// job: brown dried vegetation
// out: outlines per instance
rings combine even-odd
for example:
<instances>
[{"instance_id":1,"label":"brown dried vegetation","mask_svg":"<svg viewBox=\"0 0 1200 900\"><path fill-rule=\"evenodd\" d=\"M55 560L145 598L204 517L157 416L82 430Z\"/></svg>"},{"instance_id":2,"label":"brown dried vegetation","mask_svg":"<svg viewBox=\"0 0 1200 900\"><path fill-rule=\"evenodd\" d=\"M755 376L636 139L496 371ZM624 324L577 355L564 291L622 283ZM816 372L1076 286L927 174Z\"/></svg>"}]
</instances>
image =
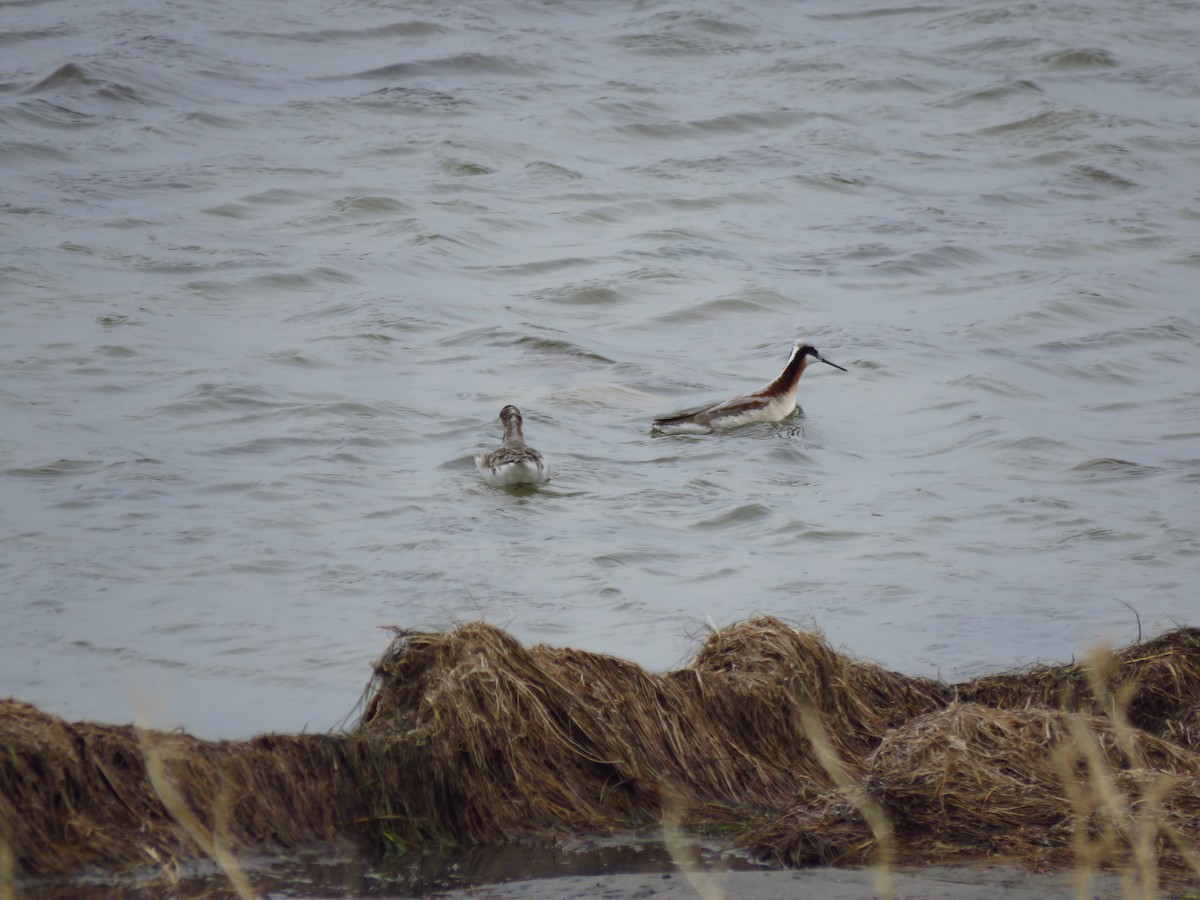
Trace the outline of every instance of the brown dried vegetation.
<instances>
[{"instance_id":1,"label":"brown dried vegetation","mask_svg":"<svg viewBox=\"0 0 1200 900\"><path fill-rule=\"evenodd\" d=\"M1092 662L991 676L956 686L902 675L835 653L821 637L764 617L712 634L690 667L659 676L617 658L539 645L527 649L500 629L474 622L446 634L399 633L379 662L360 721L344 734L274 735L230 743L58 719L14 700L0 702L0 845L10 849L17 873L33 876L168 865L226 848L235 853L324 842L353 842L371 850L413 847L429 841L486 842L547 839L566 833L633 828L672 819L694 828L724 828L761 856L788 864L940 861L994 855L1030 864L1135 867L1144 879L1195 873L1200 819L1200 629L1181 629Z\"/></svg>"}]
</instances>

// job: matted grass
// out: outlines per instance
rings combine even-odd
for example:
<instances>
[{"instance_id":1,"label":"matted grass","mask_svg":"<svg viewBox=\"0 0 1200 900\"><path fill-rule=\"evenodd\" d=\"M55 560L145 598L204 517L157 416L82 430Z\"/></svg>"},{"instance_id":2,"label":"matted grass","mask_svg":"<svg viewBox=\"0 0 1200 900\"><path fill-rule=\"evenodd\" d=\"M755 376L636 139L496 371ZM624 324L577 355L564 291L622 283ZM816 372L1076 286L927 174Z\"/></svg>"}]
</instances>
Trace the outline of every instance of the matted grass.
<instances>
[{"instance_id":1,"label":"matted grass","mask_svg":"<svg viewBox=\"0 0 1200 900\"><path fill-rule=\"evenodd\" d=\"M245 741L207 742L188 736L61 720L12 700L0 703L0 839L20 876L63 875L94 867L118 871L212 855L237 879L236 854L331 841L354 842L369 852L428 844L548 840L557 835L636 828L669 820L672 828L720 829L761 856L791 865L929 862L995 856L1031 865L1111 866L1138 872L1140 880L1189 876L1200 836L1200 758L1195 751L1200 690L1200 631L1184 628L1087 664L1037 668L953 685L901 675L836 652L821 637L763 617L712 634L689 667L658 676L617 658L541 645L528 648L494 626L474 622L443 634L398 632L376 667L359 720L342 734L272 735Z\"/></svg>"},{"instance_id":2,"label":"matted grass","mask_svg":"<svg viewBox=\"0 0 1200 900\"><path fill-rule=\"evenodd\" d=\"M1083 662L1060 665L1041 665L1015 672L983 676L956 686L961 699L995 707L1014 708L1025 706L1047 707L1109 716L1119 701L1132 726L1200 752L1200 628L1180 628L1107 654L1100 661L1093 655Z\"/></svg>"}]
</instances>

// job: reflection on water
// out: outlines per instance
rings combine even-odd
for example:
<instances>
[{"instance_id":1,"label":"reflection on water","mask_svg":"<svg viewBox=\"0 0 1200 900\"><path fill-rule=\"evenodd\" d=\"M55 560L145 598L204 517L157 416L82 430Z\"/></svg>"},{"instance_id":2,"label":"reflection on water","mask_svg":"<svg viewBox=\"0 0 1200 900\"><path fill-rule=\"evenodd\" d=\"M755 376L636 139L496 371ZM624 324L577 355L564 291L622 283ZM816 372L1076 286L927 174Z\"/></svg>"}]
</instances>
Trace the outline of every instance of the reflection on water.
<instances>
[{"instance_id":1,"label":"reflection on water","mask_svg":"<svg viewBox=\"0 0 1200 900\"><path fill-rule=\"evenodd\" d=\"M428 847L391 854L383 859L372 860L343 849L328 847L241 861L261 895L321 897L370 896L414 898L440 896L449 891L469 891L484 885L526 880L580 876L610 876L623 873L662 873L663 878L685 878L676 870L678 864L709 872L758 871L770 868L750 861L742 851L729 850L713 839L694 839L675 847L675 853L686 852L688 859L676 859L657 833L612 838L599 836L571 839L548 846L518 846ZM227 890L227 883L212 864L199 864L173 878L157 872L133 879L96 879L57 884L39 883L39 896L63 900L87 900L94 897L159 897L167 891L184 895L200 895Z\"/></svg>"}]
</instances>

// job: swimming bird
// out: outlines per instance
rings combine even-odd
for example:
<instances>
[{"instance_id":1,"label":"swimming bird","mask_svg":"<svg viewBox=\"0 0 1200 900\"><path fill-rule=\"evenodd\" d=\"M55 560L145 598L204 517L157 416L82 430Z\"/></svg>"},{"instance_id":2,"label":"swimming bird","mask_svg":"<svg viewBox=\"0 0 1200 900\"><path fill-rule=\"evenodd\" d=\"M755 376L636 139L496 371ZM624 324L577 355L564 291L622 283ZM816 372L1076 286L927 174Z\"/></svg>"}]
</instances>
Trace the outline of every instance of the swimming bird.
<instances>
[{"instance_id":1,"label":"swimming bird","mask_svg":"<svg viewBox=\"0 0 1200 900\"><path fill-rule=\"evenodd\" d=\"M541 453L526 445L523 433L523 420L521 412L516 406L507 405L499 412L499 418L504 427L504 435L501 446L495 450L475 456L475 463L485 482L491 486L500 487L528 484L540 484L549 478L547 463Z\"/></svg>"},{"instance_id":2,"label":"swimming bird","mask_svg":"<svg viewBox=\"0 0 1200 900\"><path fill-rule=\"evenodd\" d=\"M756 422L778 422L790 415L796 407L796 394L799 381L811 358L842 370L846 369L822 357L816 349L802 340L796 340L786 365L780 375L758 391L735 397L714 405L707 405L654 420L652 430L670 434L700 434Z\"/></svg>"}]
</instances>

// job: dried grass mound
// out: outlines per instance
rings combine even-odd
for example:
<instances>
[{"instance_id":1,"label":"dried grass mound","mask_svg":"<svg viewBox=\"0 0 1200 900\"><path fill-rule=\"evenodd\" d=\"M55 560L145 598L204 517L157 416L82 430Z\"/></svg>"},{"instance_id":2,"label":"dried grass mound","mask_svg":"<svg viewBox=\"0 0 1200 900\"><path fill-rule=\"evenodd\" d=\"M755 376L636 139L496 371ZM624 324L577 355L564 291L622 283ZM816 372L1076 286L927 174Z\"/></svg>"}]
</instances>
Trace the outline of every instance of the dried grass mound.
<instances>
[{"instance_id":1,"label":"dried grass mound","mask_svg":"<svg viewBox=\"0 0 1200 900\"><path fill-rule=\"evenodd\" d=\"M14 700L1 700L0 717L0 838L9 844L17 871L30 875L63 875L94 867L128 869L206 855L207 851L166 806L150 775L156 767L161 775L159 787L173 790L182 808L193 814L198 827L237 849L289 846L330 840L348 834L347 824L361 813L354 781L336 742L321 736L264 737L247 742L207 742L182 734L140 733L132 727L68 722Z\"/></svg>"},{"instance_id":2,"label":"dried grass mound","mask_svg":"<svg viewBox=\"0 0 1200 900\"><path fill-rule=\"evenodd\" d=\"M721 676L723 715L735 719L759 704L759 698L769 693L772 706L785 697L794 705L797 701L813 709L833 746L850 755L872 749L889 730L912 717L944 706L953 699L953 690L942 682L903 675L834 651L820 634L798 630L772 617L760 617L716 632L708 639L690 668L667 676L685 682L693 678ZM796 716L788 715L788 726L795 732Z\"/></svg>"},{"instance_id":3,"label":"dried grass mound","mask_svg":"<svg viewBox=\"0 0 1200 900\"><path fill-rule=\"evenodd\" d=\"M712 636L692 667L663 676L650 675L634 664L607 656L539 646L528 649L497 628L474 622L447 634L401 633L376 667L373 692L357 730L364 735L401 737L410 744L407 812L421 819L437 816L440 832L456 840L491 841L574 830L658 822L665 804L694 825L744 820L751 810L776 810L781 796L814 795L833 786L823 766L813 756L800 728L801 710L812 707L841 746L860 752L874 745L892 723L947 703L952 692L939 683L907 678L836 654L821 638L770 619L758 619Z\"/></svg>"},{"instance_id":4,"label":"dried grass mound","mask_svg":"<svg viewBox=\"0 0 1200 900\"><path fill-rule=\"evenodd\" d=\"M1107 866L1155 872L1187 872L1196 862L1195 848L1200 840L1200 755L1138 730L1114 725L1109 719L1042 709L999 710L974 704L958 704L920 717L890 733L870 756L862 789L886 814L895 832L896 852L900 862L925 863L962 856L996 855L1028 864ZM758 855L790 866L873 862L878 854L875 837L860 811L862 803L844 791L828 794L820 803L795 806L748 835L746 844Z\"/></svg>"},{"instance_id":5,"label":"dried grass mound","mask_svg":"<svg viewBox=\"0 0 1200 900\"><path fill-rule=\"evenodd\" d=\"M844 790L834 789L817 798L794 803L775 816L769 817L743 835L741 843L754 857L788 867L798 867L816 865L869 865L877 862L880 852L877 840L867 820L861 811L861 800Z\"/></svg>"},{"instance_id":6,"label":"dried grass mound","mask_svg":"<svg viewBox=\"0 0 1200 900\"><path fill-rule=\"evenodd\" d=\"M1063 863L1077 842L1106 834L1110 852L1102 862L1127 865L1139 842L1150 837L1164 864L1181 868L1186 863L1175 844L1177 837L1193 845L1200 837L1200 755L1137 729L1119 726L1106 718L1041 709L999 710L974 704L956 704L948 709L919 718L893 732L870 757L866 788L889 813L899 832L933 841L1029 859L1034 855Z\"/></svg>"},{"instance_id":7,"label":"dried grass mound","mask_svg":"<svg viewBox=\"0 0 1200 900\"><path fill-rule=\"evenodd\" d=\"M330 735L281 735L222 743L56 719L20 702L0 702L0 833L24 875L64 874L93 866L119 870L194 857L341 840L405 849L428 841L501 842L674 822L696 827L735 826L756 854L792 865L896 859L915 863L996 852L1017 860L1182 867L1200 834L1200 758L1196 753L1197 631L1186 629L1122 651L1111 662L1039 669L955 686L902 675L838 654L820 637L764 617L712 634L690 667L659 676L614 657L543 646L526 647L498 628L475 622L445 634L399 633L378 663L360 721L348 732ZM1066 692L1089 712L1076 714L1046 708ZM955 702L955 695L990 700L992 705Z\"/></svg>"},{"instance_id":8,"label":"dried grass mound","mask_svg":"<svg viewBox=\"0 0 1200 900\"><path fill-rule=\"evenodd\" d=\"M1023 671L985 676L957 685L959 696L964 701L1005 708L1037 706L1086 712L1097 715L1110 714L1116 703L1125 709L1132 724L1144 731L1200 751L1200 628L1178 628L1145 642L1136 643L1106 656L1099 670L1089 662L1038 666Z\"/></svg>"},{"instance_id":9,"label":"dried grass mound","mask_svg":"<svg viewBox=\"0 0 1200 900\"><path fill-rule=\"evenodd\" d=\"M659 822L665 801L686 821L711 823L743 818L749 809L776 809L780 797L829 788L829 779L797 728L799 706L816 701L833 720L829 725L852 745L874 745L887 717L936 707L949 693L944 687L915 689L901 677L861 663L863 697L853 696L853 669L820 638L767 618L712 636L694 667L660 677L611 656L543 647L526 648L494 626L474 622L443 635L400 634L376 667L372 697L357 729L365 736L402 736L411 744L408 813L421 818L439 816L438 827L454 840L503 840L583 829ZM888 713L869 713L870 698L885 694L899 699ZM854 710L853 719L840 718L845 709Z\"/></svg>"},{"instance_id":10,"label":"dried grass mound","mask_svg":"<svg viewBox=\"0 0 1200 900\"><path fill-rule=\"evenodd\" d=\"M652 801L649 822L659 821L664 804L680 819L701 825L740 820L748 809L774 803L780 793L792 793L820 783L825 774L798 742L794 727L787 717L787 702L772 703L773 694L766 690L756 706L743 708L740 717L723 716L724 688L700 676L684 680L651 675L631 663L603 656L540 646L531 649L553 679L571 686L592 711L596 721L597 751L614 762L619 781Z\"/></svg>"},{"instance_id":11,"label":"dried grass mound","mask_svg":"<svg viewBox=\"0 0 1200 900\"><path fill-rule=\"evenodd\" d=\"M482 842L516 839L531 835L653 820L658 799L628 782L620 759L608 753L601 723L593 708L516 640L496 627L473 622L446 634L400 633L375 667L373 694L355 731L367 737L402 741L406 746L405 808L409 815L430 823L428 829L453 840Z\"/></svg>"}]
</instances>

